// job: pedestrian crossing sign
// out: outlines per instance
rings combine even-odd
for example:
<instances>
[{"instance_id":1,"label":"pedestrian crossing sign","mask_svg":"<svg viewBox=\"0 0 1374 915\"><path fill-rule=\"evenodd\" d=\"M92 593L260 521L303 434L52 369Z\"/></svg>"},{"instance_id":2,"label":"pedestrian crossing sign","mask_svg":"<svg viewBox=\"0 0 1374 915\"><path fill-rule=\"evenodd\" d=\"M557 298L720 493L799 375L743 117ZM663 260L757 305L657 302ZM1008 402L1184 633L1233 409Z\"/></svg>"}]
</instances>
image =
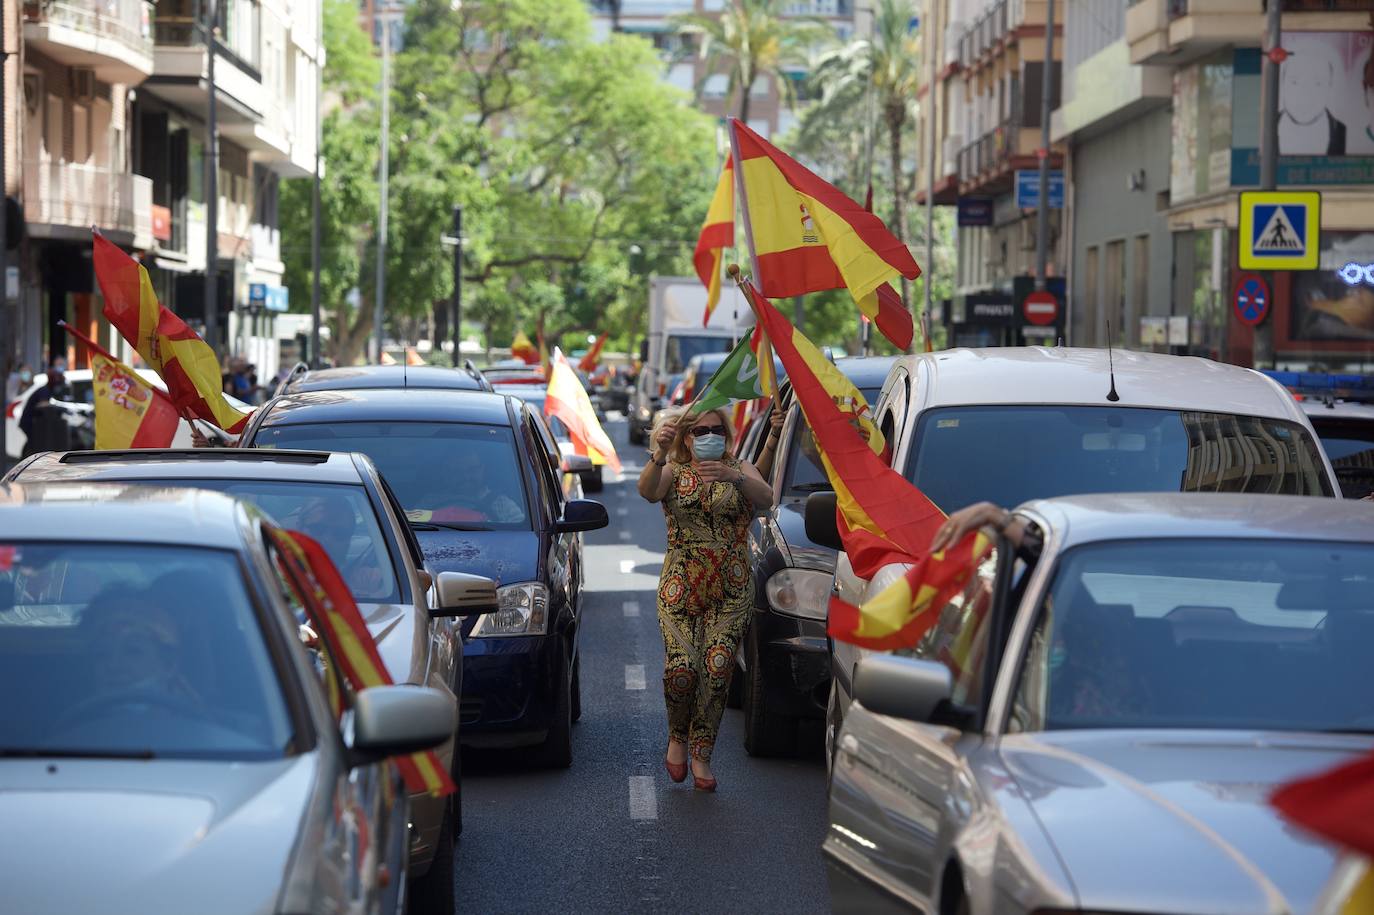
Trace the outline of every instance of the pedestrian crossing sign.
<instances>
[{"instance_id":1,"label":"pedestrian crossing sign","mask_svg":"<svg viewBox=\"0 0 1374 915\"><path fill-rule=\"evenodd\" d=\"M1320 211L1320 193L1313 191L1260 191L1256 192L1242 192L1240 200L1239 239L1239 265L1241 270L1316 270L1319 265Z\"/></svg>"}]
</instances>

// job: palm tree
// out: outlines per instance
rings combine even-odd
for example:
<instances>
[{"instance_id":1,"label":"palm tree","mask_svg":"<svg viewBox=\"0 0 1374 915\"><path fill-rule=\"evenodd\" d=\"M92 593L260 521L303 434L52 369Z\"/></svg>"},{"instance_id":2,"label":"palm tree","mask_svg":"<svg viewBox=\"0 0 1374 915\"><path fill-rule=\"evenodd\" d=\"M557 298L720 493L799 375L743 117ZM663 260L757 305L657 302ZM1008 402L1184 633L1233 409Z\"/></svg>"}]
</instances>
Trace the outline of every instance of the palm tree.
<instances>
[{"instance_id":1,"label":"palm tree","mask_svg":"<svg viewBox=\"0 0 1374 915\"><path fill-rule=\"evenodd\" d=\"M737 116L747 123L750 105L751 87L759 76L772 76L777 82L790 105L793 95L791 84L784 72L789 65L804 65L808 49L833 37L830 26L817 18L784 16L785 0L731 0L720 14L684 14L674 19L678 34L695 38L699 43L698 54L705 62L706 77L725 71L729 77L727 99L739 93ZM700 96L704 81L696 88Z\"/></svg>"}]
</instances>

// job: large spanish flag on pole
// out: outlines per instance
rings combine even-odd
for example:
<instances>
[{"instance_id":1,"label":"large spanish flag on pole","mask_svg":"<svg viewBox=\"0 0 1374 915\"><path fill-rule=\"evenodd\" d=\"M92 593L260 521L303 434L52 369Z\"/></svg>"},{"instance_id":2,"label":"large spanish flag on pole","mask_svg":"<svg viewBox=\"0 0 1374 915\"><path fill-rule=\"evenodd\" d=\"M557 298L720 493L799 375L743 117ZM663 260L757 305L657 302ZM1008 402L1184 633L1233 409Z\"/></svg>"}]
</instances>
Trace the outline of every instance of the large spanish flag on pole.
<instances>
[{"instance_id":1,"label":"large spanish flag on pole","mask_svg":"<svg viewBox=\"0 0 1374 915\"><path fill-rule=\"evenodd\" d=\"M315 540L298 531L285 531L269 527L265 529L277 548L278 562L327 649L328 660L337 665L355 691L394 683L349 589L325 551ZM411 792L425 791L434 796L443 796L458 790L434 751L425 751L393 759Z\"/></svg>"},{"instance_id":2,"label":"large spanish flag on pole","mask_svg":"<svg viewBox=\"0 0 1374 915\"><path fill-rule=\"evenodd\" d=\"M96 450L122 450L138 448L167 448L172 444L180 418L170 397L147 382L134 371L88 337L63 322L59 322L66 332L86 345L90 352L94 403L95 443Z\"/></svg>"},{"instance_id":3,"label":"large spanish flag on pole","mask_svg":"<svg viewBox=\"0 0 1374 915\"><path fill-rule=\"evenodd\" d=\"M518 330L511 344L511 354L513 358L517 358L528 364L538 364L540 360L540 354L523 330Z\"/></svg>"},{"instance_id":4,"label":"large spanish flag on pole","mask_svg":"<svg viewBox=\"0 0 1374 915\"><path fill-rule=\"evenodd\" d=\"M922 274L907 246L891 233L878 217L778 149L735 118L729 122L742 213L754 263L754 281L761 293L768 298L782 298L846 287L861 310L892 343L906 350L914 337L914 321L889 283L901 277L913 280Z\"/></svg>"},{"instance_id":5,"label":"large spanish flag on pole","mask_svg":"<svg viewBox=\"0 0 1374 915\"><path fill-rule=\"evenodd\" d=\"M727 157L712 199L694 252L693 261L697 274L709 293L703 317L703 326L707 326L720 298L723 250L734 246L734 186L735 178L731 159Z\"/></svg>"},{"instance_id":6,"label":"large spanish flag on pole","mask_svg":"<svg viewBox=\"0 0 1374 915\"><path fill-rule=\"evenodd\" d=\"M594 464L608 464L618 473L622 468L612 443L597 419L589 397L560 348L555 347L547 387L544 410L546 415L558 417L567 429L577 453L589 457Z\"/></svg>"},{"instance_id":7,"label":"large spanish flag on pole","mask_svg":"<svg viewBox=\"0 0 1374 915\"><path fill-rule=\"evenodd\" d=\"M178 317L158 302L146 269L96 230L93 245L94 272L105 300L103 314L134 347L146 363L158 373L167 385L169 395L180 413L190 413L232 434L242 431L251 414L234 408L223 395L219 360L213 350Z\"/></svg>"},{"instance_id":8,"label":"large spanish flag on pole","mask_svg":"<svg viewBox=\"0 0 1374 915\"><path fill-rule=\"evenodd\" d=\"M581 371L590 374L596 369L600 361L602 351L610 333L604 331L596 340L580 360L578 367Z\"/></svg>"}]
</instances>

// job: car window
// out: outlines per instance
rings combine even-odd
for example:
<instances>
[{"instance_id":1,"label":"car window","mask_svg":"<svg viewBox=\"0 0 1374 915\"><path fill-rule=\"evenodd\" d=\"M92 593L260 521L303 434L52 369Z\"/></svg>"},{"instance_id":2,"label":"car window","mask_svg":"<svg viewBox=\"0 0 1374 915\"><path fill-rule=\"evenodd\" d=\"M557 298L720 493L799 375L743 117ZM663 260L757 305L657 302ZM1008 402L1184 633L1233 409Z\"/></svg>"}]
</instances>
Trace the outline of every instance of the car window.
<instances>
[{"instance_id":1,"label":"car window","mask_svg":"<svg viewBox=\"0 0 1374 915\"><path fill-rule=\"evenodd\" d=\"M253 440L253 447L362 452L369 456L395 492L411 521L465 529L530 530L530 519L525 488L512 432L509 427L450 422L379 421L293 424L261 427Z\"/></svg>"},{"instance_id":2,"label":"car window","mask_svg":"<svg viewBox=\"0 0 1374 915\"><path fill-rule=\"evenodd\" d=\"M408 593L371 501L362 485L267 481L250 479L188 479L150 480L164 486L191 486L223 492L248 501L262 510L280 527L301 531L319 542L339 569L356 600L377 603L395 603Z\"/></svg>"},{"instance_id":3,"label":"car window","mask_svg":"<svg viewBox=\"0 0 1374 915\"><path fill-rule=\"evenodd\" d=\"M402 523L401 528L401 534L405 540L412 560L417 569L423 569L425 562L422 549L410 525ZM403 521L406 517L405 511L384 477L379 474L378 479L381 485L383 495L397 519Z\"/></svg>"},{"instance_id":4,"label":"car window","mask_svg":"<svg viewBox=\"0 0 1374 915\"><path fill-rule=\"evenodd\" d=\"M1320 420L1314 417L1314 424L1322 445L1335 470L1343 495L1348 498L1361 498L1374 490L1374 423L1363 421Z\"/></svg>"},{"instance_id":5,"label":"car window","mask_svg":"<svg viewBox=\"0 0 1374 915\"><path fill-rule=\"evenodd\" d=\"M552 463L553 458L548 453L536 419L531 415L526 417L525 426L528 447L534 465L538 488L552 518L561 517L562 492L560 484L561 462L561 454L557 465Z\"/></svg>"},{"instance_id":6,"label":"car window","mask_svg":"<svg viewBox=\"0 0 1374 915\"><path fill-rule=\"evenodd\" d=\"M62 542L0 542L0 683L12 700L0 706L0 751L222 759L281 758L289 749L293 734L287 706L236 554L228 551L176 546Z\"/></svg>"},{"instance_id":7,"label":"car window","mask_svg":"<svg viewBox=\"0 0 1374 915\"><path fill-rule=\"evenodd\" d=\"M982 703L992 624L992 609L999 552L994 545L964 587L941 605L930 609L939 614L938 620L923 637L914 651L906 650L897 652L943 663L951 671L953 682L952 702L974 710Z\"/></svg>"},{"instance_id":8,"label":"car window","mask_svg":"<svg viewBox=\"0 0 1374 915\"><path fill-rule=\"evenodd\" d=\"M1008 405L951 407L928 410L921 415L905 475L942 509L952 511L982 500L1012 507L1033 498L1102 492L1205 491L1332 495L1316 441L1302 425L1275 420L1225 414L1154 409L1083 406Z\"/></svg>"},{"instance_id":9,"label":"car window","mask_svg":"<svg viewBox=\"0 0 1374 915\"><path fill-rule=\"evenodd\" d=\"M1368 731L1374 721L1374 680L1368 676L1368 658L1374 649L1374 545L1270 540L1180 539L1161 541L1122 541L1079 547L1061 559L1022 663L1010 726L1017 730L1084 728L1222 728Z\"/></svg>"},{"instance_id":10,"label":"car window","mask_svg":"<svg viewBox=\"0 0 1374 915\"><path fill-rule=\"evenodd\" d=\"M793 428L786 478L784 482L785 491L791 494L798 495L830 489L830 484L822 466L819 452L809 425L799 416ZM859 391L871 406L880 394L880 389L866 388Z\"/></svg>"}]
</instances>

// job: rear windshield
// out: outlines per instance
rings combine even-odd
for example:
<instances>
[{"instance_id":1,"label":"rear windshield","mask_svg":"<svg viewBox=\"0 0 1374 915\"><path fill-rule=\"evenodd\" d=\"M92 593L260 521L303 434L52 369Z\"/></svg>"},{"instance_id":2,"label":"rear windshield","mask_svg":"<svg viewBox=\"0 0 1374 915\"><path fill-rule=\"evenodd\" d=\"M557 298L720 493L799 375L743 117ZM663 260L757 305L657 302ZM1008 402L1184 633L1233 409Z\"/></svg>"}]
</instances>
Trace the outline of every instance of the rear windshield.
<instances>
[{"instance_id":1,"label":"rear windshield","mask_svg":"<svg viewBox=\"0 0 1374 915\"><path fill-rule=\"evenodd\" d=\"M1314 424L1322 445L1333 466L1345 498L1362 498L1374 491L1374 423L1367 420L1318 420L1314 417Z\"/></svg>"},{"instance_id":2,"label":"rear windshield","mask_svg":"<svg viewBox=\"0 0 1374 915\"><path fill-rule=\"evenodd\" d=\"M259 428L253 447L360 452L371 458L386 479L412 522L475 530L530 530L530 521L520 462L511 430L507 427L457 423L388 421L370 422L310 423Z\"/></svg>"},{"instance_id":3,"label":"rear windshield","mask_svg":"<svg viewBox=\"0 0 1374 915\"><path fill-rule=\"evenodd\" d=\"M1225 414L1134 408L1016 405L952 407L923 412L905 475L942 509L950 512L982 500L1013 507L1029 499L1102 492L1242 492L1329 496L1333 494L1315 440L1301 425L1275 420Z\"/></svg>"}]
</instances>

